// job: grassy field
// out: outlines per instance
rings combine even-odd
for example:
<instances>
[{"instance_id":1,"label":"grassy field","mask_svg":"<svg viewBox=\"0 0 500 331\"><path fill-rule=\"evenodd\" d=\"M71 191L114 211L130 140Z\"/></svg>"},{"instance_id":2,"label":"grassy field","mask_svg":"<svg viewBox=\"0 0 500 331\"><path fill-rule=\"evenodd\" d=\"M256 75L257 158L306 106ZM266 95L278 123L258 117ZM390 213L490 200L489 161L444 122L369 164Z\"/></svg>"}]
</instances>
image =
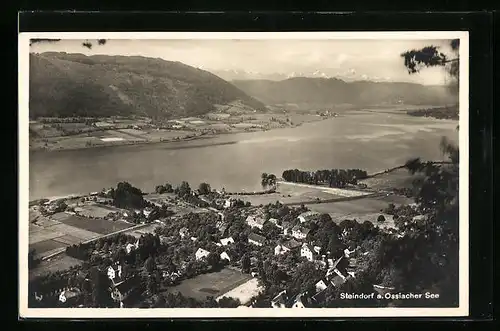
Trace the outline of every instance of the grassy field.
<instances>
[{"instance_id":1,"label":"grassy field","mask_svg":"<svg viewBox=\"0 0 500 331\"><path fill-rule=\"evenodd\" d=\"M320 188L312 188L289 185L279 185L277 193L258 195L235 195L231 197L245 201L249 201L252 205L256 205L272 203L279 201L285 204L289 203L308 202L314 202L318 199L322 200L329 199L341 198L341 196L326 192Z\"/></svg>"},{"instance_id":2,"label":"grassy field","mask_svg":"<svg viewBox=\"0 0 500 331\"><path fill-rule=\"evenodd\" d=\"M29 271L29 278L30 280L36 277L44 275L49 273L68 269L73 266L80 265L82 264L82 261L71 257L64 254L61 254L45 261L42 261L36 268Z\"/></svg>"},{"instance_id":3,"label":"grassy field","mask_svg":"<svg viewBox=\"0 0 500 331\"><path fill-rule=\"evenodd\" d=\"M376 222L376 219L388 205L389 203L393 203L396 205L413 203L412 200L404 197L393 195L374 198L366 198L350 201L346 201L330 203L308 205L307 207L314 211L321 213L328 213L336 222L340 222L345 219L355 219L359 221L364 221L366 220ZM384 214L385 218L392 221L392 216Z\"/></svg>"},{"instance_id":4,"label":"grassy field","mask_svg":"<svg viewBox=\"0 0 500 331\"><path fill-rule=\"evenodd\" d=\"M413 180L419 178L418 174L412 175L405 169L398 169L391 172L378 175L377 176L360 181L360 183L366 184L370 188L376 190L390 190L393 188L411 188Z\"/></svg>"},{"instance_id":5,"label":"grassy field","mask_svg":"<svg viewBox=\"0 0 500 331\"><path fill-rule=\"evenodd\" d=\"M78 210L78 213L84 216L88 217L103 218L107 216L108 214L112 212L116 212L120 211L120 209L109 206L98 204L88 204L75 208L75 210Z\"/></svg>"},{"instance_id":6,"label":"grassy field","mask_svg":"<svg viewBox=\"0 0 500 331\"><path fill-rule=\"evenodd\" d=\"M68 245L63 243L59 242L54 239L50 239L48 240L40 241L33 244L30 244L29 247L31 249L35 249L35 250L37 254L41 254L61 248L65 247Z\"/></svg>"},{"instance_id":7,"label":"grassy field","mask_svg":"<svg viewBox=\"0 0 500 331\"><path fill-rule=\"evenodd\" d=\"M168 292L172 293L179 292L185 296L194 298L199 300L203 300L208 296L217 297L228 292L249 280L251 276L229 268L225 268L219 272L216 272L207 274L203 274L193 278L182 281L182 283L174 287L168 288Z\"/></svg>"}]
</instances>

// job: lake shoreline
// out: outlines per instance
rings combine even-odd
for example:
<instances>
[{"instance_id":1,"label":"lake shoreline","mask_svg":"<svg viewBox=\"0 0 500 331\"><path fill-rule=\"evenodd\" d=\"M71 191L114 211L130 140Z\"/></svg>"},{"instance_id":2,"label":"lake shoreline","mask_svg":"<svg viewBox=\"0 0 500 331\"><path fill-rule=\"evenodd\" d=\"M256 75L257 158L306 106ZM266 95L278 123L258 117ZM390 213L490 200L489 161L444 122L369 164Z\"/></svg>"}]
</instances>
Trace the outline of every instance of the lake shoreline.
<instances>
[{"instance_id":1,"label":"lake shoreline","mask_svg":"<svg viewBox=\"0 0 500 331\"><path fill-rule=\"evenodd\" d=\"M334 118L335 117L318 117L317 120L306 121L293 125L268 128L261 128L255 127L250 130L242 129L234 131L228 132L204 133L194 136L176 139L137 141L129 141L125 140L121 141L116 141L110 144L83 146L63 148L37 148L29 147L29 152L38 153L50 153L66 151L92 150L131 146L152 145L182 143L194 141L198 141L208 139L212 139L220 137L245 133L249 133L273 131L283 129L297 128L306 124L314 123ZM204 145L202 147L210 146L214 146L222 144L228 144L236 142L230 142L226 143L215 143Z\"/></svg>"}]
</instances>

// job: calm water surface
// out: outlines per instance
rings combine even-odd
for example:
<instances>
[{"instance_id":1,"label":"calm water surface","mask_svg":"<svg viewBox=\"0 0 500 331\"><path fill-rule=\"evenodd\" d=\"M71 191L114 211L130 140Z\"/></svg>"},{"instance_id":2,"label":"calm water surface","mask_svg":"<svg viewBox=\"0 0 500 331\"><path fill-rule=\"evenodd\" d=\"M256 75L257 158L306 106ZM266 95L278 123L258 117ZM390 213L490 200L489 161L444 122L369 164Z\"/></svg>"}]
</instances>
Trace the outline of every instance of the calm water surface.
<instances>
[{"instance_id":1,"label":"calm water surface","mask_svg":"<svg viewBox=\"0 0 500 331\"><path fill-rule=\"evenodd\" d=\"M457 121L428 119L404 115L354 112L339 117L303 125L299 127L260 132L225 135L197 141L65 151L30 153L30 199L94 191L114 186L121 181L127 181L145 191L153 191L157 184L169 182L175 185L186 179L194 187L203 182L209 182L214 189L224 187L228 190L259 190L261 172L275 173L279 177L284 169L295 168L303 169L360 168L372 172L386 169L403 163L410 157L438 160L443 158L438 147L442 135L458 142Z\"/></svg>"}]
</instances>

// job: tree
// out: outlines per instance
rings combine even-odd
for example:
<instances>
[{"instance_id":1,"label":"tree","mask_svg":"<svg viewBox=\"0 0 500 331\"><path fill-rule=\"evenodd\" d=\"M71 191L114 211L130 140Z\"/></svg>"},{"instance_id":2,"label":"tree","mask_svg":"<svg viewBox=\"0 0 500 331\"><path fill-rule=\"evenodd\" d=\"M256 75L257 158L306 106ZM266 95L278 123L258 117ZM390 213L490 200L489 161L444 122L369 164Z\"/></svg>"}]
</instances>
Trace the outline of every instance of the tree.
<instances>
[{"instance_id":1,"label":"tree","mask_svg":"<svg viewBox=\"0 0 500 331\"><path fill-rule=\"evenodd\" d=\"M36 250L34 249L30 249L28 255L28 267L29 269L33 268L37 265L39 264L40 260L36 258Z\"/></svg>"},{"instance_id":2,"label":"tree","mask_svg":"<svg viewBox=\"0 0 500 331\"><path fill-rule=\"evenodd\" d=\"M149 293L150 294L152 295L157 293L158 289L158 285L156 280L155 277L150 276L148 279L147 284L147 289Z\"/></svg>"},{"instance_id":3,"label":"tree","mask_svg":"<svg viewBox=\"0 0 500 331\"><path fill-rule=\"evenodd\" d=\"M166 189L164 185L157 185L155 189L155 192L158 194L162 194L166 192Z\"/></svg>"},{"instance_id":4,"label":"tree","mask_svg":"<svg viewBox=\"0 0 500 331\"><path fill-rule=\"evenodd\" d=\"M189 183L185 181L184 181L179 185L181 186L177 187L176 192L180 197L185 197L191 194L191 189Z\"/></svg>"},{"instance_id":5,"label":"tree","mask_svg":"<svg viewBox=\"0 0 500 331\"><path fill-rule=\"evenodd\" d=\"M251 263L250 258L248 254L244 254L241 260L241 266L242 270L244 273L248 273L250 271Z\"/></svg>"},{"instance_id":6,"label":"tree","mask_svg":"<svg viewBox=\"0 0 500 331\"><path fill-rule=\"evenodd\" d=\"M147 258L144 264L144 268L148 273L152 273L156 268L156 264L154 259L151 256Z\"/></svg>"},{"instance_id":7,"label":"tree","mask_svg":"<svg viewBox=\"0 0 500 331\"><path fill-rule=\"evenodd\" d=\"M450 41L450 47L454 57L452 58L440 51L438 47L431 45L425 47L421 49L412 49L401 54L404 60L404 64L410 74L416 74L422 69L428 67L444 67L452 79L450 86L450 89L455 92L457 90L459 81L459 55L460 39L455 39Z\"/></svg>"},{"instance_id":8,"label":"tree","mask_svg":"<svg viewBox=\"0 0 500 331\"><path fill-rule=\"evenodd\" d=\"M261 176L261 185L264 189L270 187L275 187L276 185L277 179L275 175L273 174L262 173Z\"/></svg>"},{"instance_id":9,"label":"tree","mask_svg":"<svg viewBox=\"0 0 500 331\"><path fill-rule=\"evenodd\" d=\"M129 182L119 182L113 196L113 203L116 207L123 208L140 208L144 207L145 203L142 192L139 188L133 187Z\"/></svg>"},{"instance_id":10,"label":"tree","mask_svg":"<svg viewBox=\"0 0 500 331\"><path fill-rule=\"evenodd\" d=\"M199 194L204 195L211 193L211 188L209 184L207 183L201 183L199 186Z\"/></svg>"},{"instance_id":11,"label":"tree","mask_svg":"<svg viewBox=\"0 0 500 331\"><path fill-rule=\"evenodd\" d=\"M240 306L241 304L241 302L237 299L230 297L223 297L219 299L218 304L220 308L236 308Z\"/></svg>"},{"instance_id":12,"label":"tree","mask_svg":"<svg viewBox=\"0 0 500 331\"><path fill-rule=\"evenodd\" d=\"M207 257L207 263L210 265L212 269L216 269L220 264L220 255L215 253L213 253L211 252Z\"/></svg>"},{"instance_id":13,"label":"tree","mask_svg":"<svg viewBox=\"0 0 500 331\"><path fill-rule=\"evenodd\" d=\"M379 223L383 223L385 222L385 218L384 215L379 215L377 219L378 224Z\"/></svg>"}]
</instances>

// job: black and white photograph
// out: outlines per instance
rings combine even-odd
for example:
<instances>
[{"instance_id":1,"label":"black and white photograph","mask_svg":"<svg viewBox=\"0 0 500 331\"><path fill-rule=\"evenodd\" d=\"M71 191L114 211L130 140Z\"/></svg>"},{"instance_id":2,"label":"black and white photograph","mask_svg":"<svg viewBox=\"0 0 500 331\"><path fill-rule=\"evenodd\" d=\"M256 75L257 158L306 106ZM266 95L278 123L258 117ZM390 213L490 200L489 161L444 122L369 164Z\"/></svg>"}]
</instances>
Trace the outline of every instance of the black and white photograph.
<instances>
[{"instance_id":1,"label":"black and white photograph","mask_svg":"<svg viewBox=\"0 0 500 331\"><path fill-rule=\"evenodd\" d=\"M19 164L20 168L19 271L20 317L275 317L466 316L468 311L468 33L452 32L125 33L19 33Z\"/></svg>"}]
</instances>

